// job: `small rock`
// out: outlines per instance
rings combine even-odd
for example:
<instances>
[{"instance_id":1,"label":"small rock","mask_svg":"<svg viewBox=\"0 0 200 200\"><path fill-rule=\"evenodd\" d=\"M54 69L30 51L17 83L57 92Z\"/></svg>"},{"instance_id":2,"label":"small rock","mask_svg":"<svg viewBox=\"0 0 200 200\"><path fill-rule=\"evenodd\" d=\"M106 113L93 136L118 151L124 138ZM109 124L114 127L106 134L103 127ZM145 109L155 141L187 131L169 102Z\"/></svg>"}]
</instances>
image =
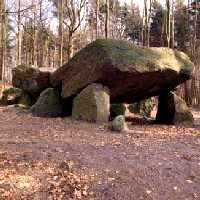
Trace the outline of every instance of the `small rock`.
<instances>
[{"instance_id":1,"label":"small rock","mask_svg":"<svg viewBox=\"0 0 200 200\"><path fill-rule=\"evenodd\" d=\"M146 191L147 194L151 194L153 192L150 190L146 190Z\"/></svg>"},{"instance_id":2,"label":"small rock","mask_svg":"<svg viewBox=\"0 0 200 200\"><path fill-rule=\"evenodd\" d=\"M176 191L178 188L175 186L172 188Z\"/></svg>"},{"instance_id":3,"label":"small rock","mask_svg":"<svg viewBox=\"0 0 200 200\"><path fill-rule=\"evenodd\" d=\"M121 132L126 130L127 128L126 122L125 121L125 117L122 115L117 116L112 122L111 127L111 129L112 131Z\"/></svg>"},{"instance_id":4,"label":"small rock","mask_svg":"<svg viewBox=\"0 0 200 200\"><path fill-rule=\"evenodd\" d=\"M188 180L185 181L188 183L193 183L193 181L188 179Z\"/></svg>"}]
</instances>

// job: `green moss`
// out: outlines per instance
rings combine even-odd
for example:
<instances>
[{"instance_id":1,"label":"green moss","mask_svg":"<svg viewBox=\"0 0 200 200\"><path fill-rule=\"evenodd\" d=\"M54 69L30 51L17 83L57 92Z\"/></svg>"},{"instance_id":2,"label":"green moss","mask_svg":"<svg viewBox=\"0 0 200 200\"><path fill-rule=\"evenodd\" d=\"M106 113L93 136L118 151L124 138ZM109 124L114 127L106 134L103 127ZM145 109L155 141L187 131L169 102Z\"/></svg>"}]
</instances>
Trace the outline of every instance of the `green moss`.
<instances>
[{"instance_id":1,"label":"green moss","mask_svg":"<svg viewBox=\"0 0 200 200\"><path fill-rule=\"evenodd\" d=\"M151 112L153 108L153 103L151 98L147 98L149 99L146 99L142 101L141 100L140 106L141 104L140 112L141 114L147 117L150 117L151 116Z\"/></svg>"},{"instance_id":2,"label":"green moss","mask_svg":"<svg viewBox=\"0 0 200 200\"><path fill-rule=\"evenodd\" d=\"M13 93L18 96L21 96L23 92L21 89L12 87L11 88L5 89L3 92L3 96L10 95L8 94L13 94Z\"/></svg>"},{"instance_id":3,"label":"green moss","mask_svg":"<svg viewBox=\"0 0 200 200\"><path fill-rule=\"evenodd\" d=\"M21 64L23 65L19 65L16 67L22 71L30 71L34 69L31 65L29 65Z\"/></svg>"},{"instance_id":4,"label":"green moss","mask_svg":"<svg viewBox=\"0 0 200 200\"><path fill-rule=\"evenodd\" d=\"M140 103L136 102L138 103L130 104L128 107L129 111L132 113L139 114L140 112Z\"/></svg>"},{"instance_id":5,"label":"green moss","mask_svg":"<svg viewBox=\"0 0 200 200\"><path fill-rule=\"evenodd\" d=\"M52 88L47 88L47 89L43 91L40 95L40 96L37 101L30 109L30 110L34 116L45 117L56 117L61 116L62 112L62 104L59 93L56 89Z\"/></svg>"},{"instance_id":6,"label":"green moss","mask_svg":"<svg viewBox=\"0 0 200 200\"><path fill-rule=\"evenodd\" d=\"M97 117L97 106L95 101L95 97L94 96L93 91L91 91L85 90L83 94L82 92L80 96L79 94L74 100L73 109L72 117L75 119L81 120L85 120L89 121L94 122Z\"/></svg>"},{"instance_id":7,"label":"green moss","mask_svg":"<svg viewBox=\"0 0 200 200\"><path fill-rule=\"evenodd\" d=\"M194 119L193 118L193 114L192 116L191 112L186 112L184 113L176 113L175 120L175 122L179 124L184 123L184 122L193 124Z\"/></svg>"},{"instance_id":8,"label":"green moss","mask_svg":"<svg viewBox=\"0 0 200 200\"><path fill-rule=\"evenodd\" d=\"M151 98L149 98L144 100L143 100L139 102L137 102L133 104L129 105L129 107L128 108L131 113L140 114L144 116L149 117L151 116L151 112L153 109L153 102Z\"/></svg>"},{"instance_id":9,"label":"green moss","mask_svg":"<svg viewBox=\"0 0 200 200\"><path fill-rule=\"evenodd\" d=\"M125 108L124 104L112 104L110 110L111 119L113 119L118 116L121 115L125 115L126 107Z\"/></svg>"},{"instance_id":10,"label":"green moss","mask_svg":"<svg viewBox=\"0 0 200 200\"><path fill-rule=\"evenodd\" d=\"M85 120L91 122L107 122L109 117L110 112L110 104L109 93L108 89L99 84L92 84L87 87L81 91L81 93L74 98L73 105L72 117L75 119L80 120Z\"/></svg>"},{"instance_id":11,"label":"green moss","mask_svg":"<svg viewBox=\"0 0 200 200\"><path fill-rule=\"evenodd\" d=\"M174 93L173 92L175 103L175 111L176 109L174 120L175 124L188 124L192 125L194 121L193 115L192 114L190 110L185 101Z\"/></svg>"},{"instance_id":12,"label":"green moss","mask_svg":"<svg viewBox=\"0 0 200 200\"><path fill-rule=\"evenodd\" d=\"M189 58L186 54L167 48L145 48L136 46L128 42L119 40L107 39L98 39L79 51L68 63L55 73L51 77L51 81L56 83L52 85L57 85L62 83L62 97L65 98L69 97L73 95L77 95L81 90L89 84L96 82L102 83L108 86L108 77L105 78L106 75L113 75L117 74L114 79L116 81L117 76L123 76L128 77L134 75L140 74L145 74L151 72L163 71L167 70L168 71L162 74L164 75L166 80L162 80L165 85L166 83L166 87L170 86L174 87L176 80L177 84L182 81L182 76L180 82L179 80L178 74L171 72L170 68L171 69L178 73L183 71L188 73L186 75L190 75L193 65ZM161 74L157 74L159 75L154 77L159 78ZM167 72L170 73L168 78ZM188 76L184 80L190 77L189 76ZM168 79L170 80L168 84ZM142 80L142 77L139 79ZM125 82L124 80L121 82Z\"/></svg>"},{"instance_id":13,"label":"green moss","mask_svg":"<svg viewBox=\"0 0 200 200\"><path fill-rule=\"evenodd\" d=\"M139 47L125 41L109 39L99 39L94 42L88 45L83 51L85 51L85 56L91 56L90 51L91 49L93 54L96 54L96 61L100 64L110 63L117 66L120 70L125 71L133 67L134 65L134 69L140 72L160 70L167 68L169 68L178 72L184 69L190 70L194 67L188 56L182 52L181 52L167 48L145 48Z\"/></svg>"},{"instance_id":14,"label":"green moss","mask_svg":"<svg viewBox=\"0 0 200 200\"><path fill-rule=\"evenodd\" d=\"M122 115L117 116L112 122L111 125L111 129L112 131L121 132L126 130L127 128L126 122L125 121L125 117Z\"/></svg>"},{"instance_id":15,"label":"green moss","mask_svg":"<svg viewBox=\"0 0 200 200\"><path fill-rule=\"evenodd\" d=\"M45 100L44 104L45 103L47 105L51 105L60 104L59 93L58 91L52 88L49 88L44 91L43 92L41 96L43 96L43 100Z\"/></svg>"},{"instance_id":16,"label":"green moss","mask_svg":"<svg viewBox=\"0 0 200 200\"><path fill-rule=\"evenodd\" d=\"M9 88L3 91L2 97L2 101L1 99L3 105L7 105L18 104L25 105L23 106L27 107L31 106L33 102L32 101L32 100L28 94L27 94L22 90L18 88L10 87L12 88Z\"/></svg>"},{"instance_id":17,"label":"green moss","mask_svg":"<svg viewBox=\"0 0 200 200\"><path fill-rule=\"evenodd\" d=\"M21 97L23 93L23 91L21 89L15 88L12 87L12 88L5 89L2 94L1 104L2 103L4 105L10 105L18 103L18 102Z\"/></svg>"},{"instance_id":18,"label":"green moss","mask_svg":"<svg viewBox=\"0 0 200 200\"><path fill-rule=\"evenodd\" d=\"M25 79L25 78L33 76L33 75L36 71L36 68L33 67L29 65L19 65L15 68L14 69L15 73L16 73L20 74L21 77Z\"/></svg>"}]
</instances>

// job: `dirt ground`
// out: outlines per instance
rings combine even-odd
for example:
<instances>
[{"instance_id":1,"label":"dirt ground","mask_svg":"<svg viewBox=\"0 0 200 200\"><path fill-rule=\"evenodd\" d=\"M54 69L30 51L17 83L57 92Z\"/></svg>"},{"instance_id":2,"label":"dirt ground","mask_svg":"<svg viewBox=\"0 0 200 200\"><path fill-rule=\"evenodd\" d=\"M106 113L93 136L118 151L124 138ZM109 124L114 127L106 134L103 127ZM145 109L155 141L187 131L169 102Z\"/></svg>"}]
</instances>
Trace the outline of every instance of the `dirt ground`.
<instances>
[{"instance_id":1,"label":"dirt ground","mask_svg":"<svg viewBox=\"0 0 200 200\"><path fill-rule=\"evenodd\" d=\"M33 117L29 114L21 111L15 108L4 107L0 107L0 199L10 200L27 199L45 200L48 199L71 199L126 200L200 200L200 112L194 111L196 127L184 127L149 125L133 125L129 124L130 132L118 134L108 131L105 126L81 122L73 121L68 118L58 118L54 119Z\"/></svg>"}]
</instances>

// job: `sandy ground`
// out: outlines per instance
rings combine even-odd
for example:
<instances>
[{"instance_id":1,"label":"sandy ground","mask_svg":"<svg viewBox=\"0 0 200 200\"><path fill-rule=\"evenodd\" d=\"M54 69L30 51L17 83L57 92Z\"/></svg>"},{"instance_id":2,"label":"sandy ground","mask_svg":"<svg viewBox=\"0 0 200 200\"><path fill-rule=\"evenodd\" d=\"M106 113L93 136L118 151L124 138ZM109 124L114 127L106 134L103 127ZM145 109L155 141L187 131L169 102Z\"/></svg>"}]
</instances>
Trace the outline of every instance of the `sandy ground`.
<instances>
[{"instance_id":1,"label":"sandy ground","mask_svg":"<svg viewBox=\"0 0 200 200\"><path fill-rule=\"evenodd\" d=\"M74 121L68 118L62 119L37 118L13 108L4 107L0 107L0 199L39 199L43 200L50 199L81 199L124 200L190 200L195 199L200 200L200 112L194 111L196 127L182 127L150 125L133 125L129 124L130 132L118 134L109 131L104 127L106 126Z\"/></svg>"}]
</instances>

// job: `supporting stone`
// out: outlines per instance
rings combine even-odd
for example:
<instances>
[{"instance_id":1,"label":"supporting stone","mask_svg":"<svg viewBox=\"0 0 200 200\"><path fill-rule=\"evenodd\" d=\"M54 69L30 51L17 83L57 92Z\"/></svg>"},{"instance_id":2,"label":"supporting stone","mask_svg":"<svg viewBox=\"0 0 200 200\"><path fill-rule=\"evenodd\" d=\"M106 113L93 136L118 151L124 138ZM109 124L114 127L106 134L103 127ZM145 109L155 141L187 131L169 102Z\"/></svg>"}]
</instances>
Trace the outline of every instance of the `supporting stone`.
<instances>
[{"instance_id":1,"label":"supporting stone","mask_svg":"<svg viewBox=\"0 0 200 200\"><path fill-rule=\"evenodd\" d=\"M188 125L192 125L194 121L192 114L185 102L185 101L172 92L164 92L166 93L162 93L159 97L158 104L158 110L157 114L156 119L157 122L163 124L169 124Z\"/></svg>"},{"instance_id":2,"label":"supporting stone","mask_svg":"<svg viewBox=\"0 0 200 200\"><path fill-rule=\"evenodd\" d=\"M110 113L110 101L109 88L105 87L100 84L92 84L82 90L80 94L76 97L75 98L73 102L72 117L77 120L84 120L92 122L108 122Z\"/></svg>"},{"instance_id":3,"label":"supporting stone","mask_svg":"<svg viewBox=\"0 0 200 200\"><path fill-rule=\"evenodd\" d=\"M31 112L34 116L43 117L58 117L62 115L62 104L59 93L56 89L50 88L48 88L42 92L39 97L36 103L32 106L30 110Z\"/></svg>"}]
</instances>

